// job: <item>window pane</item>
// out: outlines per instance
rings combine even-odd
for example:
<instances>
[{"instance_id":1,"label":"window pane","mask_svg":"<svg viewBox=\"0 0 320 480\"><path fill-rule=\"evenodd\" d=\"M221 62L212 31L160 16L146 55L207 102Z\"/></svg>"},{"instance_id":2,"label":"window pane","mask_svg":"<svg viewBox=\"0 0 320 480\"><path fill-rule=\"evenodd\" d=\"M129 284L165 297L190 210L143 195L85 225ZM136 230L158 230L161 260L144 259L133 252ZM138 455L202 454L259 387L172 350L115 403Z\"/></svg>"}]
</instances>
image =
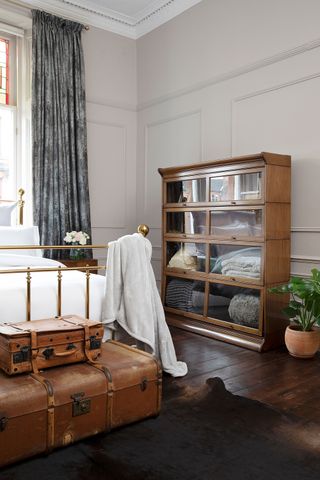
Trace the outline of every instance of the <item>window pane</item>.
<instances>
[{"instance_id":1,"label":"window pane","mask_svg":"<svg viewBox=\"0 0 320 480\"><path fill-rule=\"evenodd\" d=\"M206 245L202 243L182 242L166 242L167 261L166 259L167 268L176 268L184 270L205 272Z\"/></svg>"},{"instance_id":2,"label":"window pane","mask_svg":"<svg viewBox=\"0 0 320 480\"><path fill-rule=\"evenodd\" d=\"M14 111L9 107L0 107L0 198L9 199L15 198L15 182L14 141Z\"/></svg>"},{"instance_id":3,"label":"window pane","mask_svg":"<svg viewBox=\"0 0 320 480\"><path fill-rule=\"evenodd\" d=\"M8 63L9 53L9 42L6 40L0 38L0 104L9 104L9 99L8 84L9 86L8 77L8 71L9 67Z\"/></svg>"},{"instance_id":4,"label":"window pane","mask_svg":"<svg viewBox=\"0 0 320 480\"><path fill-rule=\"evenodd\" d=\"M167 203L187 203L206 202L206 178L199 178L201 179L183 180L184 181L169 182L167 185Z\"/></svg>"},{"instance_id":5,"label":"window pane","mask_svg":"<svg viewBox=\"0 0 320 480\"><path fill-rule=\"evenodd\" d=\"M203 315L205 288L205 283L201 281L194 281L189 279L169 277L167 280L165 304L167 307Z\"/></svg>"},{"instance_id":6,"label":"window pane","mask_svg":"<svg viewBox=\"0 0 320 480\"><path fill-rule=\"evenodd\" d=\"M208 317L214 318L223 321L257 329L259 327L260 307L260 290L222 284L211 283L209 288Z\"/></svg>"},{"instance_id":7,"label":"window pane","mask_svg":"<svg viewBox=\"0 0 320 480\"><path fill-rule=\"evenodd\" d=\"M215 210L211 212L210 235L220 236L226 238L232 238L234 239L244 237L261 237L263 234L262 209L229 210Z\"/></svg>"},{"instance_id":8,"label":"window pane","mask_svg":"<svg viewBox=\"0 0 320 480\"><path fill-rule=\"evenodd\" d=\"M167 212L167 233L188 234L199 234L201 235L206 234L206 211L186 211L184 212Z\"/></svg>"},{"instance_id":9,"label":"window pane","mask_svg":"<svg viewBox=\"0 0 320 480\"><path fill-rule=\"evenodd\" d=\"M262 255L260 246L246 246L227 244L210 244L210 273L221 274L227 276L252 279L257 281L261 279L261 259Z\"/></svg>"},{"instance_id":10,"label":"window pane","mask_svg":"<svg viewBox=\"0 0 320 480\"><path fill-rule=\"evenodd\" d=\"M261 171L256 173L250 173L217 177L211 178L210 187L210 198L211 202L236 201L261 199Z\"/></svg>"}]
</instances>

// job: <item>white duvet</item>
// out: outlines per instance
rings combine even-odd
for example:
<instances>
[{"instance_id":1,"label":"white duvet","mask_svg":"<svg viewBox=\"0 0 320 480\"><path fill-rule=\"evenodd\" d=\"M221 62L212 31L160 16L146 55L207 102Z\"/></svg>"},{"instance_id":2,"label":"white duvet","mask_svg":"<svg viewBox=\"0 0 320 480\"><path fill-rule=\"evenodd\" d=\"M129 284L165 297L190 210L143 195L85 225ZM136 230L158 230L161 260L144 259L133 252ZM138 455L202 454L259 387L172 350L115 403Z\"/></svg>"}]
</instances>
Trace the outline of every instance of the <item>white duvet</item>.
<instances>
[{"instance_id":1,"label":"white duvet","mask_svg":"<svg viewBox=\"0 0 320 480\"><path fill-rule=\"evenodd\" d=\"M26 273L11 273L9 274L0 274L0 322L14 323L26 320ZM32 273L31 290L31 319L33 320L51 317L57 315L57 272L43 272L39 273ZM64 271L62 281L62 315L75 314L85 316L85 301L86 281L84 273L77 271ZM56 267L63 264L59 262L45 258L23 255L0 254L0 270L15 270L20 268L51 267ZM101 320L102 305L105 294L105 276L90 274L90 318L94 320Z\"/></svg>"}]
</instances>

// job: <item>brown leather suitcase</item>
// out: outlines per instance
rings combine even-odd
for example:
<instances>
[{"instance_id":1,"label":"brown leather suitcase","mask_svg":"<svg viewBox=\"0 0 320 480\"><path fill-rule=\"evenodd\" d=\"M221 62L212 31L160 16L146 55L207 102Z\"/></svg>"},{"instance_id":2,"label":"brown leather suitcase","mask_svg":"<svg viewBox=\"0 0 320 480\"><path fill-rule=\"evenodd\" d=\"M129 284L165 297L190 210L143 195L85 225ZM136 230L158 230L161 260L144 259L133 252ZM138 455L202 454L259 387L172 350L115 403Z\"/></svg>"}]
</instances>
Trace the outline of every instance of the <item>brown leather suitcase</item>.
<instances>
[{"instance_id":1,"label":"brown leather suitcase","mask_svg":"<svg viewBox=\"0 0 320 480\"><path fill-rule=\"evenodd\" d=\"M162 373L160 365L154 356L142 351L124 344L114 341L108 341L102 344L101 354L98 360L99 365L104 370L109 383L108 426L111 429L137 421L146 418L158 415L161 407L162 385Z\"/></svg>"},{"instance_id":2,"label":"brown leather suitcase","mask_svg":"<svg viewBox=\"0 0 320 480\"><path fill-rule=\"evenodd\" d=\"M37 374L25 374L11 378L0 371L0 467L34 455L50 451L54 448L61 447L108 429L108 382L104 372L86 363L81 363L62 367L53 368Z\"/></svg>"},{"instance_id":3,"label":"brown leather suitcase","mask_svg":"<svg viewBox=\"0 0 320 480\"><path fill-rule=\"evenodd\" d=\"M101 323L85 319L78 316L71 315L61 317L14 324L0 324L0 366L9 376L25 372L37 372L41 369L89 360L96 360L100 353L103 334L103 327Z\"/></svg>"}]
</instances>

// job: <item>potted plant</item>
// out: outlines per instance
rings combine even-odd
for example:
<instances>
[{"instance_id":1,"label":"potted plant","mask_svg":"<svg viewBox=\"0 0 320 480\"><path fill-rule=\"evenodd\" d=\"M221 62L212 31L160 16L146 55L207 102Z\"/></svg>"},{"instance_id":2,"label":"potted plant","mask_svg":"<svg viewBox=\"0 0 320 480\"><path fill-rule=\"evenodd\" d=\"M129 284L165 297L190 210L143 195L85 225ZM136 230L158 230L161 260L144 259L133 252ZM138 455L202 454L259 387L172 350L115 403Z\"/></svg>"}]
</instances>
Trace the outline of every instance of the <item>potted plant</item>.
<instances>
[{"instance_id":1,"label":"potted plant","mask_svg":"<svg viewBox=\"0 0 320 480\"><path fill-rule=\"evenodd\" d=\"M290 354L295 357L302 358L312 358L319 348L320 342L320 331L315 325L320 326L320 271L317 269L311 269L311 278L292 277L288 283L277 287L271 288L270 292L278 294L290 294L291 298L288 305L283 311L291 319L291 323L287 328L285 334L285 343Z\"/></svg>"}]
</instances>

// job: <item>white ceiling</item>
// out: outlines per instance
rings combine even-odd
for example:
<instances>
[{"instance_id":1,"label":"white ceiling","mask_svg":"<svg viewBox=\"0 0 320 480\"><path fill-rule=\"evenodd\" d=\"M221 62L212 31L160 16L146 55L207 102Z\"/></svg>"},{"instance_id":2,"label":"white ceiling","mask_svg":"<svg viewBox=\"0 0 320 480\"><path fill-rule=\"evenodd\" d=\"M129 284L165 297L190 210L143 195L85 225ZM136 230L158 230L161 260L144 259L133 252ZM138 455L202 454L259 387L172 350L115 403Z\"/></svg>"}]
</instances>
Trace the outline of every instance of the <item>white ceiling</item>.
<instances>
[{"instance_id":1,"label":"white ceiling","mask_svg":"<svg viewBox=\"0 0 320 480\"><path fill-rule=\"evenodd\" d=\"M154 0L93 0L88 2L92 4L98 9L110 9L120 14L124 14L125 15L134 17L139 16L139 13L146 8L152 6L152 4L159 3Z\"/></svg>"},{"instance_id":2,"label":"white ceiling","mask_svg":"<svg viewBox=\"0 0 320 480\"><path fill-rule=\"evenodd\" d=\"M36 8L40 8L48 12L59 15L90 25L105 29L135 39L149 32L203 0L22 0L22 2Z\"/></svg>"}]
</instances>

